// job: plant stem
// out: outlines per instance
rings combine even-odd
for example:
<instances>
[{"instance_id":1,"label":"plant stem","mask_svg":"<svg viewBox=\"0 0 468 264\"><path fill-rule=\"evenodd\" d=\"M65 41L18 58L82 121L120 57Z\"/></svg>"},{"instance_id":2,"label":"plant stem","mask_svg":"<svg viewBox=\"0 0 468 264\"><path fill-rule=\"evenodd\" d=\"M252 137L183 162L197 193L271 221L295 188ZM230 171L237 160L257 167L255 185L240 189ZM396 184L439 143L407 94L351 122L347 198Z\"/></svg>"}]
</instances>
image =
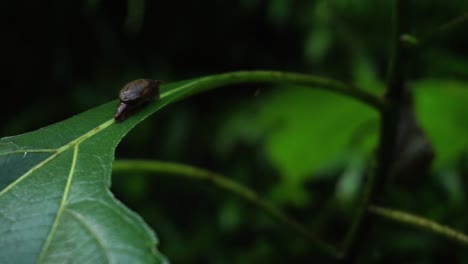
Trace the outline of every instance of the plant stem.
<instances>
[{"instance_id":1,"label":"plant stem","mask_svg":"<svg viewBox=\"0 0 468 264\"><path fill-rule=\"evenodd\" d=\"M407 224L421 228L443 236L462 244L468 247L468 236L458 231L446 226L440 224L434 221L402 211L371 205L368 209L370 212L379 216L405 224Z\"/></svg>"},{"instance_id":2,"label":"plant stem","mask_svg":"<svg viewBox=\"0 0 468 264\"><path fill-rule=\"evenodd\" d=\"M466 12L461 15L452 19L449 21L437 27L431 32L424 36L418 37L410 35L405 35L402 40L411 46L422 46L427 44L452 32L468 21L468 12Z\"/></svg>"},{"instance_id":3,"label":"plant stem","mask_svg":"<svg viewBox=\"0 0 468 264\"><path fill-rule=\"evenodd\" d=\"M208 89L225 85L229 85L239 83L279 83L303 86L317 89L321 89L341 94L350 97L370 106L379 111L383 111L386 106L384 101L379 97L368 92L363 89L335 80L311 75L295 73L275 71L239 71L209 76L198 80L198 84L204 86Z\"/></svg>"},{"instance_id":4,"label":"plant stem","mask_svg":"<svg viewBox=\"0 0 468 264\"><path fill-rule=\"evenodd\" d=\"M387 71L387 99L393 102L398 102L401 98L403 90L404 74L404 66L407 61L407 52L401 41L401 37L407 30L407 1L401 0L394 0L393 15L392 21L393 25L391 55Z\"/></svg>"},{"instance_id":5,"label":"plant stem","mask_svg":"<svg viewBox=\"0 0 468 264\"><path fill-rule=\"evenodd\" d=\"M433 39L437 37L442 36L452 31L463 24L463 23L468 22L468 12L465 12L465 13L451 20L450 21L439 26L430 34L427 37L423 38L427 40L429 39Z\"/></svg>"},{"instance_id":6,"label":"plant stem","mask_svg":"<svg viewBox=\"0 0 468 264\"><path fill-rule=\"evenodd\" d=\"M385 187L393 164L396 156L397 130L400 120L399 109L404 91L404 76L405 66L407 62L407 51L404 49L403 44L400 40L400 36L407 30L407 1L403 0L394 0L392 22L393 26L391 56L388 67L387 80L386 100L388 105L381 113L380 135L376 161L376 166L369 176L361 204L348 232L343 243L343 253L346 259L351 263L355 262L365 246L365 241L373 227L374 219L367 212L368 205L371 203L377 203L383 199L385 195Z\"/></svg>"},{"instance_id":7,"label":"plant stem","mask_svg":"<svg viewBox=\"0 0 468 264\"><path fill-rule=\"evenodd\" d=\"M150 160L116 160L113 165L113 172L138 172L161 173L170 174L198 180L208 181L220 188L230 192L242 198L261 209L278 222L312 243L322 252L335 258L338 258L342 255L333 246L324 242L318 238L304 226L288 216L281 210L262 198L252 190L247 187L220 174L203 169L187 165L175 163Z\"/></svg>"}]
</instances>

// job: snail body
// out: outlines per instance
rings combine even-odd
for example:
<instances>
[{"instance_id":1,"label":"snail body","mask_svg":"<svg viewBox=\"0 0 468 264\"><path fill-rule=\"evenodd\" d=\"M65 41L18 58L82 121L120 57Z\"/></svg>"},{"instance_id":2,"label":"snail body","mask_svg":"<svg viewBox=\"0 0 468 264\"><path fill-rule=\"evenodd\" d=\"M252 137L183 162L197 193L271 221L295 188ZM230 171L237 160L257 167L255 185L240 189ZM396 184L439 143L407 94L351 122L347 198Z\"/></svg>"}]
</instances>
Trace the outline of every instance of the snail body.
<instances>
[{"instance_id":1,"label":"snail body","mask_svg":"<svg viewBox=\"0 0 468 264\"><path fill-rule=\"evenodd\" d=\"M121 122L127 118L133 112L151 101L159 98L159 86L162 81L161 80L141 79L137 79L126 84L120 91L119 96L120 102L118 106L114 117L117 122Z\"/></svg>"}]
</instances>

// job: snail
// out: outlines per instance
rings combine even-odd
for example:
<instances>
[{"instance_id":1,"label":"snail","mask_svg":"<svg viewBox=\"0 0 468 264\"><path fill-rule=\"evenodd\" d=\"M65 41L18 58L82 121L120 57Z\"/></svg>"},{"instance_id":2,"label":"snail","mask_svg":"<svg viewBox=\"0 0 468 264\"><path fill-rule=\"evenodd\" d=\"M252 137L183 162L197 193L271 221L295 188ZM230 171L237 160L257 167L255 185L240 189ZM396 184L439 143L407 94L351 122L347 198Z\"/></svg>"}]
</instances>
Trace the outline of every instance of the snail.
<instances>
[{"instance_id":1,"label":"snail","mask_svg":"<svg viewBox=\"0 0 468 264\"><path fill-rule=\"evenodd\" d=\"M121 122L127 118L131 113L155 99L159 99L159 86L163 81L159 80L143 79L137 79L126 84L121 90L119 94L120 102L118 106L114 117L117 122Z\"/></svg>"}]
</instances>

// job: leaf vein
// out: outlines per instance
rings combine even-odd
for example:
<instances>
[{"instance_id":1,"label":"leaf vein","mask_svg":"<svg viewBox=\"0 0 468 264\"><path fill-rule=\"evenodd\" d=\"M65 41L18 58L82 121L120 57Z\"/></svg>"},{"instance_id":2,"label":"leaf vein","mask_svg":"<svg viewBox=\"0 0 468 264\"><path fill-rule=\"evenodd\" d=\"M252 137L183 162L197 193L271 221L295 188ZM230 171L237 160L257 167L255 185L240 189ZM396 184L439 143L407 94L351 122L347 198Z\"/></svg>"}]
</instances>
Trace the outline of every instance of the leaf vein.
<instances>
[{"instance_id":1,"label":"leaf vein","mask_svg":"<svg viewBox=\"0 0 468 264\"><path fill-rule=\"evenodd\" d=\"M70 209L65 208L64 210L70 215L76 219L91 236L97 243L100 248L101 248L105 255L105 257L108 261L109 264L110 262L110 258L108 250L105 246L105 245L104 241L99 238L99 237L93 230L89 224L87 224L86 220L78 213Z\"/></svg>"},{"instance_id":2,"label":"leaf vein","mask_svg":"<svg viewBox=\"0 0 468 264\"><path fill-rule=\"evenodd\" d=\"M61 218L66 205L66 204L70 191L76 164L77 159L78 155L79 144L74 145L72 161L66 185L65 186L64 193L55 219L46 241L41 251L41 253L38 259L38 263L42 263L42 261L49 247L52 242L53 237L58 227L59 221Z\"/></svg>"}]
</instances>

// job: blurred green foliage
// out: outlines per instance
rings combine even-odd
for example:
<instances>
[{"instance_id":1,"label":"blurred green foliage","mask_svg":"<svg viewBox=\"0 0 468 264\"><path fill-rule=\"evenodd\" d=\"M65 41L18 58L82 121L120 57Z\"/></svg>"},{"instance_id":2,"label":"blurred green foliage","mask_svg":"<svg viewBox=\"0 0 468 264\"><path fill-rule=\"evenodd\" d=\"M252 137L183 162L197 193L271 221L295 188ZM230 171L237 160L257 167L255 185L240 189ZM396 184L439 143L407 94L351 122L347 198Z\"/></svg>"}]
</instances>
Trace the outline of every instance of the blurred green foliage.
<instances>
[{"instance_id":1,"label":"blurred green foliage","mask_svg":"<svg viewBox=\"0 0 468 264\"><path fill-rule=\"evenodd\" d=\"M120 87L131 79L142 77L162 79L168 82L232 70L267 69L287 70L322 75L348 81L377 94L383 93L390 38L390 1L316 0L312 1L261 0L225 1L117 1L83 1L3 2L1 14L7 23L3 38L4 87L15 94L0 105L4 122L0 126L1 136L23 133L55 122L115 98ZM157 159L183 162L217 171L245 184L267 197L330 242L339 242L349 225L365 179L363 175L371 163L378 134L378 115L365 106L338 95L292 87L247 84L228 87L193 97L170 107L138 126L117 148L116 157ZM120 199L143 216L159 235L162 251L175 263L306 263L328 260L315 252L306 242L284 230L261 212L230 195L205 184L163 175L115 175L113 190ZM468 168L468 33L466 25L420 51L415 51L408 76L415 93L417 115L437 151L431 176L395 181L388 204L427 216L464 231L468 230L466 203ZM468 263L467 250L430 234L383 221L372 236L372 246L362 262ZM410 2L411 34L423 35L468 9L468 1L431 0Z\"/></svg>"},{"instance_id":2,"label":"blurred green foliage","mask_svg":"<svg viewBox=\"0 0 468 264\"><path fill-rule=\"evenodd\" d=\"M423 127L424 127L436 150L437 156L434 162L435 169L448 168L453 168L457 166L457 162L468 149L468 88L468 83L454 80L435 80L427 79L423 81L415 83L416 95L416 109Z\"/></svg>"},{"instance_id":3,"label":"blurred green foliage","mask_svg":"<svg viewBox=\"0 0 468 264\"><path fill-rule=\"evenodd\" d=\"M350 157L369 154L376 142L377 118L377 113L367 107L352 100L323 92L283 87L282 91L277 92L262 105L259 124L265 127L272 127L266 138L265 153L271 162L278 170L281 180L275 191L277 199L288 200L300 205L306 205L307 190L301 188L306 181L318 177L315 173L327 168L334 168L350 162ZM364 128L374 122L374 126L369 130ZM358 135L364 132L364 136Z\"/></svg>"}]
</instances>

